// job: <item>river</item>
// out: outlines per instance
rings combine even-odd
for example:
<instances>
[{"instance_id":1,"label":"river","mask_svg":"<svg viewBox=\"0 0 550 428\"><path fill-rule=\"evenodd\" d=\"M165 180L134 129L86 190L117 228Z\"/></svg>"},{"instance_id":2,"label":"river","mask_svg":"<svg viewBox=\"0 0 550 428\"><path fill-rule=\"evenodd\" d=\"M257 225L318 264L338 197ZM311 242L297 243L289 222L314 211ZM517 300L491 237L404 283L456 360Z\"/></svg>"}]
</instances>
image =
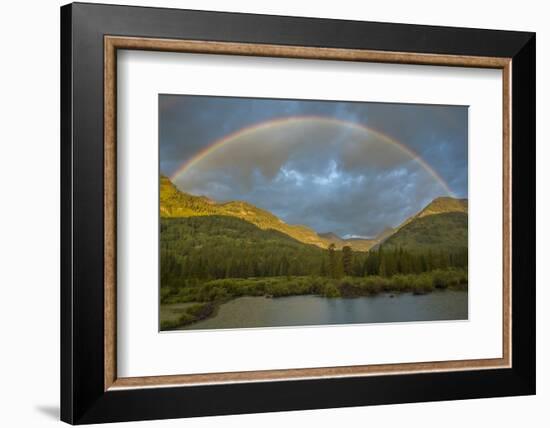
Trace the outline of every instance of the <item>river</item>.
<instances>
[{"instance_id":1,"label":"river","mask_svg":"<svg viewBox=\"0 0 550 428\"><path fill-rule=\"evenodd\" d=\"M310 295L275 298L259 297L243 297L232 300L220 306L216 316L179 328L183 330L294 326L360 323L377 323L448 320L468 320L468 292L447 290L420 295L410 293L396 294L382 294L368 297L346 298L328 298Z\"/></svg>"}]
</instances>

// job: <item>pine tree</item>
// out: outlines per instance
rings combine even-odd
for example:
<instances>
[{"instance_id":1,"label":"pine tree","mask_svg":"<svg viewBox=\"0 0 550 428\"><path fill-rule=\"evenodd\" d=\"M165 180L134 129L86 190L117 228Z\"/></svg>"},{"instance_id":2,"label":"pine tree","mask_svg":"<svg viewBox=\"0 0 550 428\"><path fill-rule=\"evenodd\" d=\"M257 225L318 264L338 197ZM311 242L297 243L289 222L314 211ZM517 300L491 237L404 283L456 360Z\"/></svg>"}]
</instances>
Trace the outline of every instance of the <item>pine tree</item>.
<instances>
[{"instance_id":1,"label":"pine tree","mask_svg":"<svg viewBox=\"0 0 550 428\"><path fill-rule=\"evenodd\" d=\"M386 276L390 277L397 273L396 253L395 251L393 252L388 252L385 256L385 276Z\"/></svg>"},{"instance_id":2,"label":"pine tree","mask_svg":"<svg viewBox=\"0 0 550 428\"><path fill-rule=\"evenodd\" d=\"M338 277L337 276L337 266L336 262L335 245L331 243L328 248L329 262L329 275L334 278Z\"/></svg>"},{"instance_id":3,"label":"pine tree","mask_svg":"<svg viewBox=\"0 0 550 428\"><path fill-rule=\"evenodd\" d=\"M379 273L379 257L376 251L372 250L374 251L369 251L367 257L365 261L365 274L368 275L378 275Z\"/></svg>"},{"instance_id":4,"label":"pine tree","mask_svg":"<svg viewBox=\"0 0 550 428\"><path fill-rule=\"evenodd\" d=\"M379 269L379 275L382 276L387 276L386 261L385 257L381 257L380 262Z\"/></svg>"},{"instance_id":5,"label":"pine tree","mask_svg":"<svg viewBox=\"0 0 550 428\"><path fill-rule=\"evenodd\" d=\"M350 276L352 273L352 250L350 246L344 246L342 249L342 266L344 274Z\"/></svg>"},{"instance_id":6,"label":"pine tree","mask_svg":"<svg viewBox=\"0 0 550 428\"><path fill-rule=\"evenodd\" d=\"M320 270L319 271L319 275L324 277L328 275L327 268L325 263L325 259L324 256L321 260Z\"/></svg>"},{"instance_id":7,"label":"pine tree","mask_svg":"<svg viewBox=\"0 0 550 428\"><path fill-rule=\"evenodd\" d=\"M364 264L362 264L360 258L358 257L353 257L353 261L352 274L353 276L360 277L364 276L364 272L365 272L364 268Z\"/></svg>"},{"instance_id":8,"label":"pine tree","mask_svg":"<svg viewBox=\"0 0 550 428\"><path fill-rule=\"evenodd\" d=\"M290 265L286 255L283 254L279 266L279 276L287 276L289 273L289 269Z\"/></svg>"}]
</instances>

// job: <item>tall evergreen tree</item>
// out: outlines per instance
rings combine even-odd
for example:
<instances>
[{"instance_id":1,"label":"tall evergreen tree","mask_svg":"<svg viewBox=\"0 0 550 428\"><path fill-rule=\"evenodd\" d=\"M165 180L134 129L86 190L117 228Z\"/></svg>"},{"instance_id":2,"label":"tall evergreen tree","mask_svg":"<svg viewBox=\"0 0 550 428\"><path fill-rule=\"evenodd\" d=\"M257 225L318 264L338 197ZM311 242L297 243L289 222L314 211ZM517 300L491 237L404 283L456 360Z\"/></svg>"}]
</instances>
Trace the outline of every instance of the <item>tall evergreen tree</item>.
<instances>
[{"instance_id":1,"label":"tall evergreen tree","mask_svg":"<svg viewBox=\"0 0 550 428\"><path fill-rule=\"evenodd\" d=\"M352 275L352 250L350 246L344 246L342 249L342 266L344 274L350 276Z\"/></svg>"},{"instance_id":2,"label":"tall evergreen tree","mask_svg":"<svg viewBox=\"0 0 550 428\"><path fill-rule=\"evenodd\" d=\"M365 261L365 274L368 275L378 275L379 273L379 257L377 252L373 250L374 251L369 251L367 257Z\"/></svg>"},{"instance_id":3,"label":"tall evergreen tree","mask_svg":"<svg viewBox=\"0 0 550 428\"><path fill-rule=\"evenodd\" d=\"M286 255L283 254L283 255L280 262L279 269L279 275L282 276L287 276L289 273L289 269L290 265Z\"/></svg>"},{"instance_id":4,"label":"tall evergreen tree","mask_svg":"<svg viewBox=\"0 0 550 428\"><path fill-rule=\"evenodd\" d=\"M325 261L325 257L321 258L321 263L319 271L319 275L323 277L326 277L328 273L327 270L326 264Z\"/></svg>"},{"instance_id":5,"label":"tall evergreen tree","mask_svg":"<svg viewBox=\"0 0 550 428\"><path fill-rule=\"evenodd\" d=\"M329 268L329 275L334 278L337 277L337 263L335 251L335 244L331 243L328 248Z\"/></svg>"}]
</instances>

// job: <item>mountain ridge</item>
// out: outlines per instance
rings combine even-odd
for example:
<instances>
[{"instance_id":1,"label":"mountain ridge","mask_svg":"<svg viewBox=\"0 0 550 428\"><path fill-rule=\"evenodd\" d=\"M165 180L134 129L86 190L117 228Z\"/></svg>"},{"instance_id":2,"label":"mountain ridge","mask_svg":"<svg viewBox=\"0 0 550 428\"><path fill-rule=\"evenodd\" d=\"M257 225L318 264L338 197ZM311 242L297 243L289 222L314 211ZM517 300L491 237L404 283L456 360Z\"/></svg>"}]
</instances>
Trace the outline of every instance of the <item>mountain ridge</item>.
<instances>
[{"instance_id":1,"label":"mountain ridge","mask_svg":"<svg viewBox=\"0 0 550 428\"><path fill-rule=\"evenodd\" d=\"M264 230L274 230L283 233L300 242L326 249L333 243L338 250L345 246L349 246L355 251L367 251L377 248L381 245L412 247L431 245L426 243L433 242L433 245L446 247L447 238L444 230L440 230L444 225L452 228L453 240L462 245L464 240L464 224L467 246L467 226L468 200L449 197L440 197L436 198L417 213L408 218L395 228L387 227L373 239L353 238L345 239L331 232L319 233L304 225L294 225L288 224L270 212L244 201L237 201L217 202L205 196L196 196L180 191L165 175L160 176L160 217L170 218L220 215L234 217L244 220ZM430 223L433 223L438 232L430 231ZM441 242L433 241L438 238Z\"/></svg>"},{"instance_id":2,"label":"mountain ridge","mask_svg":"<svg viewBox=\"0 0 550 428\"><path fill-rule=\"evenodd\" d=\"M376 249L382 245L386 247L400 247L404 249L424 249L429 247L436 249L462 248L468 245L467 227L468 221L468 200L446 196L437 197L416 214L409 217L375 245L372 249Z\"/></svg>"},{"instance_id":3,"label":"mountain ridge","mask_svg":"<svg viewBox=\"0 0 550 428\"><path fill-rule=\"evenodd\" d=\"M271 229L279 231L303 243L314 245L323 248L327 248L329 244L318 235L314 230L302 225L289 225L268 211L264 210L244 201L215 202L203 196L195 196L180 191L166 176L161 176L160 187L160 209L161 217L189 217L205 215L222 215L236 217L247 221L264 230Z\"/></svg>"},{"instance_id":4,"label":"mountain ridge","mask_svg":"<svg viewBox=\"0 0 550 428\"><path fill-rule=\"evenodd\" d=\"M441 196L443 197L438 197L433 200L415 215L412 216L405 220L397 229L401 228L413 220L428 216L451 212L457 212L468 213L468 200L466 199L453 198L448 196Z\"/></svg>"}]
</instances>

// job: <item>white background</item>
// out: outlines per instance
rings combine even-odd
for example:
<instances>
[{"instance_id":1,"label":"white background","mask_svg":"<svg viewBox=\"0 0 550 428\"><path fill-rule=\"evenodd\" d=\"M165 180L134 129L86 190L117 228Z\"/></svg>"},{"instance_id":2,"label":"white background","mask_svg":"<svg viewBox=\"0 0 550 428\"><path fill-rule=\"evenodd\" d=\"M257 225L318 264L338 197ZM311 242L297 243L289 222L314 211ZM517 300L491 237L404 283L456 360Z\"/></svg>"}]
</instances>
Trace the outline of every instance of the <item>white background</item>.
<instances>
[{"instance_id":1,"label":"white background","mask_svg":"<svg viewBox=\"0 0 550 428\"><path fill-rule=\"evenodd\" d=\"M40 427L58 425L59 386L59 76L59 1L43 1L4 2L0 15L0 30L2 34L2 62L0 84L2 125L0 129L0 186L2 197L0 216L0 258L2 349L0 356L0 404L2 426ZM550 256L550 250L543 245L550 240L550 205L546 183L550 183L550 158L548 117L549 75L550 30L547 21L549 15L541 1L525 0L521 2L465 0L459 3L444 4L438 1L359 2L355 0L332 2L283 0L259 2L236 0L152 1L126 1L135 4L308 16L537 31L538 76L537 117L537 150L538 200L537 204L538 288L537 292L538 396L326 410L135 423L124 426L249 427L312 426L372 426L445 427L489 426L510 427L525 426L542 427L548 425L547 407L550 402L550 369L547 364L550 348L548 303L550 272L544 270Z\"/></svg>"},{"instance_id":2,"label":"white background","mask_svg":"<svg viewBox=\"0 0 550 428\"><path fill-rule=\"evenodd\" d=\"M119 53L117 74L118 172L118 319L118 376L128 377L236 371L436 361L464 359L501 358L502 351L502 259L498 258L491 264L484 263L485 254L502 254L502 223L493 219L502 217L502 162L496 162L488 166L487 159L502 159L502 72L497 70L386 64L352 63L286 59L234 57L175 53L125 51ZM158 93L165 93L315 99L469 105L469 300L469 320L463 321L426 322L200 331L158 333L158 127ZM215 77L224 75L223 82ZM325 82L340 82L336 86Z\"/></svg>"}]
</instances>

